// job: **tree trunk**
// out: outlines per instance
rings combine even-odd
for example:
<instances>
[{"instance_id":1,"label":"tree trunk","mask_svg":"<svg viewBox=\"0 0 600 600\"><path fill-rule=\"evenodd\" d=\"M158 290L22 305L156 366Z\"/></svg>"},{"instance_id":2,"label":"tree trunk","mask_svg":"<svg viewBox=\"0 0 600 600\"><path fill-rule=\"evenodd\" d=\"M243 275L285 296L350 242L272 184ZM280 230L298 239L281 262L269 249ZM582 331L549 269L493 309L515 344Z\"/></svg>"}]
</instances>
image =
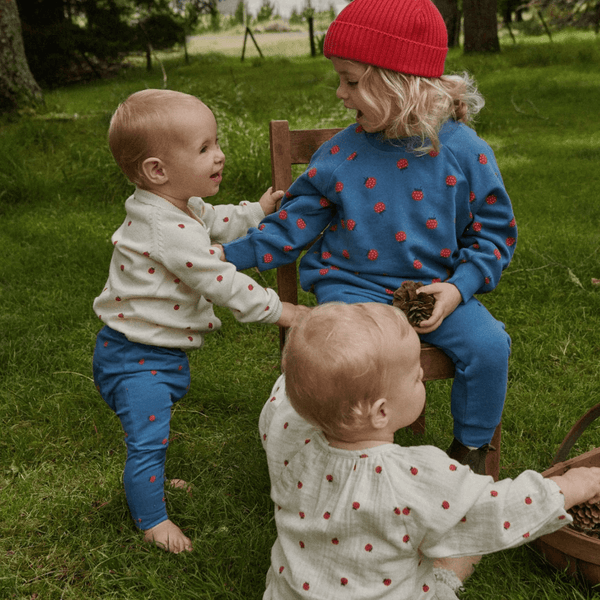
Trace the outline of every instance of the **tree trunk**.
<instances>
[{"instance_id":1,"label":"tree trunk","mask_svg":"<svg viewBox=\"0 0 600 600\"><path fill-rule=\"evenodd\" d=\"M498 35L497 14L497 0L463 0L464 24L464 49L465 53L478 52L500 52L500 47Z\"/></svg>"},{"instance_id":2,"label":"tree trunk","mask_svg":"<svg viewBox=\"0 0 600 600\"><path fill-rule=\"evenodd\" d=\"M5 0L0 8L0 113L9 112L30 105L43 102L42 92L30 71L25 54L22 37L21 25L16 0Z\"/></svg>"},{"instance_id":3,"label":"tree trunk","mask_svg":"<svg viewBox=\"0 0 600 600\"><path fill-rule=\"evenodd\" d=\"M459 46L459 42L461 23L461 14L458 7L458 0L434 0L434 3L440 12L446 25L448 36L448 44L450 48L457 47Z\"/></svg>"}]
</instances>

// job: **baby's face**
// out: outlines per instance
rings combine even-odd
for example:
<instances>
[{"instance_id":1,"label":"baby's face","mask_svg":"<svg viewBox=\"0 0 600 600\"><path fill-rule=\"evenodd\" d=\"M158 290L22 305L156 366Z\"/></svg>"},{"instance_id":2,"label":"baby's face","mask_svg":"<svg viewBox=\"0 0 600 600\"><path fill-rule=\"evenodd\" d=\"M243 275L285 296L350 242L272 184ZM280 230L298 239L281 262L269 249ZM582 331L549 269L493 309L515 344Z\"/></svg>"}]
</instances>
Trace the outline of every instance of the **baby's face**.
<instances>
[{"instance_id":1,"label":"baby's face","mask_svg":"<svg viewBox=\"0 0 600 600\"><path fill-rule=\"evenodd\" d=\"M225 160L225 156L220 148L217 133L217 123L211 110L198 100L197 108L181 107L175 109L172 115L175 131L174 140L167 151L164 160L172 189L176 198L185 202L192 196L207 197L213 196L218 192L222 177Z\"/></svg>"}]
</instances>

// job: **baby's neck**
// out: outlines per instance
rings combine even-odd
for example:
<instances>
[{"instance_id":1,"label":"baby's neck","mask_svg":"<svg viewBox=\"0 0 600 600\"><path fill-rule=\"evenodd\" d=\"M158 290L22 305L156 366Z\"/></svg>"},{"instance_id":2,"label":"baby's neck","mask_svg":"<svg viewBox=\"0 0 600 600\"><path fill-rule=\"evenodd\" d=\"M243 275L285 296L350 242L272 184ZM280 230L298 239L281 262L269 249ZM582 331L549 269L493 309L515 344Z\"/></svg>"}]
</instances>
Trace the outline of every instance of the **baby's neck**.
<instances>
[{"instance_id":1,"label":"baby's neck","mask_svg":"<svg viewBox=\"0 0 600 600\"><path fill-rule=\"evenodd\" d=\"M365 438L348 440L337 438L328 434L324 434L330 446L341 449L348 450L362 450L388 444L393 443L393 434L391 439L379 439L369 436L365 436Z\"/></svg>"}]
</instances>

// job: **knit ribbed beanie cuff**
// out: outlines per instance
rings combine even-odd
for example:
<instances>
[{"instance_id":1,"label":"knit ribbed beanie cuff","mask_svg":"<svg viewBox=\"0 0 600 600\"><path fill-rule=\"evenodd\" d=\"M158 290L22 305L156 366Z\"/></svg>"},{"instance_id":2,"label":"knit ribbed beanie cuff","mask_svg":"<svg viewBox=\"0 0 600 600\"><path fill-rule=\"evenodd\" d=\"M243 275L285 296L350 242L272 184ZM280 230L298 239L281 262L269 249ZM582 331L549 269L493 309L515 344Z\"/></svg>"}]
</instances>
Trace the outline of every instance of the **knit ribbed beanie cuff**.
<instances>
[{"instance_id":1,"label":"knit ribbed beanie cuff","mask_svg":"<svg viewBox=\"0 0 600 600\"><path fill-rule=\"evenodd\" d=\"M372 65L399 72L426 77L439 77L443 74L445 60L447 53L447 32L445 24L439 12L430 0L353 0L338 16L329 27L324 44L324 55L328 58L333 56Z\"/></svg>"}]
</instances>

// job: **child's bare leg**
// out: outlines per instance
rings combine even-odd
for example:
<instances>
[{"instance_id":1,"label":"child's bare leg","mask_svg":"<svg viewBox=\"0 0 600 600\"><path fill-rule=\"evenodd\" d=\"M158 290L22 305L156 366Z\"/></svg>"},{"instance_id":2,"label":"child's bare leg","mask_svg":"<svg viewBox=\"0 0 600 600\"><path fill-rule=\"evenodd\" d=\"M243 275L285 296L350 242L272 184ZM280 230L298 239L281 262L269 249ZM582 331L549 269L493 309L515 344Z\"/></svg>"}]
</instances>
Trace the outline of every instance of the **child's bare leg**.
<instances>
[{"instance_id":1,"label":"child's bare leg","mask_svg":"<svg viewBox=\"0 0 600 600\"><path fill-rule=\"evenodd\" d=\"M185 551L193 551L191 540L184 535L180 528L168 519L145 531L144 541L153 543L165 550L176 554Z\"/></svg>"}]
</instances>

